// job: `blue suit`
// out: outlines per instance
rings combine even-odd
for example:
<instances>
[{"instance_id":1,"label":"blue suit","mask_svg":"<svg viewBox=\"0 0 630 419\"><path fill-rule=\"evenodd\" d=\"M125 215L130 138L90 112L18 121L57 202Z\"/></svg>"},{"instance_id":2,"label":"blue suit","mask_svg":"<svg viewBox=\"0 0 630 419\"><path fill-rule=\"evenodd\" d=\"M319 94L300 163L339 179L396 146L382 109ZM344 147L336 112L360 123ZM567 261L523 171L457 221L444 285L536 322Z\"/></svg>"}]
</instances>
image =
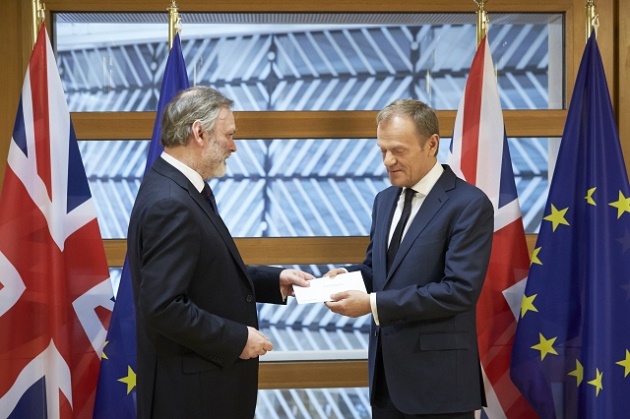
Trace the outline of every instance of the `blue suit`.
<instances>
[{"instance_id":1,"label":"blue suit","mask_svg":"<svg viewBox=\"0 0 630 419\"><path fill-rule=\"evenodd\" d=\"M374 202L370 240L365 261L351 270L361 269L369 292L376 292L377 309L380 327L372 323L369 346L369 377L371 399L374 403L375 380L381 379L376 371L377 347L381 346L384 371L391 400L398 410L408 414L436 414L473 411L480 408L485 401L478 356L475 307L484 281L489 260L493 231L493 208L487 196L477 188L456 177L450 168L444 164L444 171L425 199L404 237L399 250L388 273L386 266L388 239L393 215L401 188L391 187L377 194Z\"/></svg>"}]
</instances>

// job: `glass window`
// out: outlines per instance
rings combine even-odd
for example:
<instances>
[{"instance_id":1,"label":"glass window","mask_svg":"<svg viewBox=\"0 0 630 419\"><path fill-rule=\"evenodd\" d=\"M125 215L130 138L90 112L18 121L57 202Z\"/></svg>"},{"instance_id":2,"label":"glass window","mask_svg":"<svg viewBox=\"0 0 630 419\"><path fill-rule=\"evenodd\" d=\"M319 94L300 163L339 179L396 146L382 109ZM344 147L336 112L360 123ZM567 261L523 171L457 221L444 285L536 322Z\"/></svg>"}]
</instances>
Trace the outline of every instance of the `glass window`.
<instances>
[{"instance_id":1,"label":"glass window","mask_svg":"<svg viewBox=\"0 0 630 419\"><path fill-rule=\"evenodd\" d=\"M399 97L416 97L439 109L457 109L475 49L475 14L464 14L315 15L219 14L183 14L183 50L192 84L211 84L236 101L235 110L377 110ZM374 139L252 139L237 141L238 152L229 159L226 177L211 180L222 214L233 236L241 237L368 236L374 196L390 184ZM83 14L63 13L55 15L56 52L61 75L71 111L155 111L167 52L165 14ZM489 35L504 109L542 109L563 107L563 83L549 81L563 80L563 58L548 54L562 42L562 14L513 14L492 16ZM365 357L371 319L369 315L354 319L335 315L320 304L298 306L292 298L286 306L258 304L260 328L275 344L274 355L343 352ZM125 238L129 217L144 171L149 141L81 141L80 145L103 238ZM366 389L261 390L256 417L347 417L349 411L356 417L370 417ZM548 138L509 138L509 143L526 232L537 233L548 189ZM296 266L319 276L328 271L333 265ZM450 138L444 138L438 159L445 163ZM121 269L111 269L111 281L117 289Z\"/></svg>"},{"instance_id":2,"label":"glass window","mask_svg":"<svg viewBox=\"0 0 630 419\"><path fill-rule=\"evenodd\" d=\"M460 14L183 14L182 47L191 83L211 85L235 100L235 110L378 110L396 98L411 97L421 99L437 109L457 109L475 50L476 13ZM167 14L57 13L54 17L58 66L71 111L151 111L156 109L163 69L167 55ZM503 109L543 109L563 107L563 84L549 80L563 80L563 57L549 54L550 46L562 45L563 19L561 14L490 14L489 41L496 67Z\"/></svg>"},{"instance_id":3,"label":"glass window","mask_svg":"<svg viewBox=\"0 0 630 419\"><path fill-rule=\"evenodd\" d=\"M238 151L229 158L227 176L209 181L217 198L219 210L234 237L359 236L369 235L373 196L389 184L375 140L347 140L236 140ZM102 238L125 238L131 211L143 175L149 143L145 141L84 141L79 143L92 193L95 199ZM102 156L110 156L111 161L104 161Z\"/></svg>"},{"instance_id":4,"label":"glass window","mask_svg":"<svg viewBox=\"0 0 630 419\"><path fill-rule=\"evenodd\" d=\"M280 352L289 351L299 351L306 354L307 359L324 359L321 351L328 351L333 350L340 351L354 359L367 359L367 352L371 319L371 314L355 318L343 317L332 312L323 304L307 304L297 305L295 298L289 298L286 305L258 304L258 313L260 329L274 344L274 349L270 356L275 358ZM309 272L319 278L331 269L342 265L298 265L290 267ZM286 355L280 354L281 358Z\"/></svg>"},{"instance_id":5,"label":"glass window","mask_svg":"<svg viewBox=\"0 0 630 419\"><path fill-rule=\"evenodd\" d=\"M234 237L365 236L369 234L374 196L390 184L374 139L308 140L277 140L236 140L238 151L229 158L227 176L209 181L217 197L219 209ZM101 235L106 239L126 237L129 218L144 171L149 141L83 141L79 143L92 193L95 199ZM548 165L547 138L510 138L509 143L526 232L537 233L548 190ZM443 138L438 159L445 163L450 139Z\"/></svg>"},{"instance_id":6,"label":"glass window","mask_svg":"<svg viewBox=\"0 0 630 419\"><path fill-rule=\"evenodd\" d=\"M313 419L318 418L343 419L354 418L352 419L371 418L368 388L328 388L326 389L295 389L259 390L255 418L260 419L278 418L289 419Z\"/></svg>"},{"instance_id":7,"label":"glass window","mask_svg":"<svg viewBox=\"0 0 630 419\"><path fill-rule=\"evenodd\" d=\"M117 293L120 282L120 280L122 272L122 268L116 267L111 267L109 268L110 278L111 283L112 281L113 295L115 296Z\"/></svg>"}]
</instances>

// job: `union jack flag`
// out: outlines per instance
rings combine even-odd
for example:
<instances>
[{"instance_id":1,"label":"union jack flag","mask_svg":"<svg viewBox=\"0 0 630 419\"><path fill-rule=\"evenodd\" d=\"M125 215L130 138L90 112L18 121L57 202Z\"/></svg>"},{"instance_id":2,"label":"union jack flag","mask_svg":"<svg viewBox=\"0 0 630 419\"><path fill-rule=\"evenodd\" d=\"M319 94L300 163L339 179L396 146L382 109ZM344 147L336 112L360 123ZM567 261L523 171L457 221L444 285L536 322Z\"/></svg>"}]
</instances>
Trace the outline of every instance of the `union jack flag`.
<instances>
[{"instance_id":1,"label":"union jack flag","mask_svg":"<svg viewBox=\"0 0 630 419\"><path fill-rule=\"evenodd\" d=\"M477 306L477 323L479 350L488 406L484 412L490 418L525 418L534 416L530 406L513 384L509 376L510 357L521 300L529 268L529 257L508 145L504 127L498 88L488 42L485 36L475 54L455 122L454 132L448 156L448 163L459 176L483 190L488 196L494 207L494 234L490 262L484 285Z\"/></svg>"},{"instance_id":2,"label":"union jack flag","mask_svg":"<svg viewBox=\"0 0 630 419\"><path fill-rule=\"evenodd\" d=\"M42 23L30 60L17 113L0 200L0 336L0 418L91 418L101 353L112 308L112 288L94 207L55 60L46 30Z\"/></svg>"}]
</instances>

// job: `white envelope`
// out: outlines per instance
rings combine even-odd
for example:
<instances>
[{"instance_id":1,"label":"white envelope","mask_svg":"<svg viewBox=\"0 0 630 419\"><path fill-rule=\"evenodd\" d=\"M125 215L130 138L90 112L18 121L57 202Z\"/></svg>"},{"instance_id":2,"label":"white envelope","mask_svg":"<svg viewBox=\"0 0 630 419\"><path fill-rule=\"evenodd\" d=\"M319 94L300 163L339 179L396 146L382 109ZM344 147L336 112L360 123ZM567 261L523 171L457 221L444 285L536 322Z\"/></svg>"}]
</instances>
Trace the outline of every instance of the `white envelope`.
<instances>
[{"instance_id":1,"label":"white envelope","mask_svg":"<svg viewBox=\"0 0 630 419\"><path fill-rule=\"evenodd\" d=\"M350 272L351 273L340 274L332 278L328 277L315 278L309 281L310 287L293 286L294 293L298 304L304 304L331 301L330 295L343 291L356 290L367 292L363 280L362 276L360 271Z\"/></svg>"}]
</instances>

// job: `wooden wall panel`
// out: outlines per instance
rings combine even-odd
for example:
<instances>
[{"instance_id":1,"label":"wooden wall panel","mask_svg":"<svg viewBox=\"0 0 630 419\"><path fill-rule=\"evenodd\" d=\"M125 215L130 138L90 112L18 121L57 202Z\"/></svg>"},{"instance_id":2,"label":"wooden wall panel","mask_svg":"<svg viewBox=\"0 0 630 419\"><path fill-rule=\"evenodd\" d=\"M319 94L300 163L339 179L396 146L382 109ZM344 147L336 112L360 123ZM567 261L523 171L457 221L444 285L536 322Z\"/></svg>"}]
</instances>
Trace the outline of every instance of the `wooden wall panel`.
<instances>
[{"instance_id":1,"label":"wooden wall panel","mask_svg":"<svg viewBox=\"0 0 630 419\"><path fill-rule=\"evenodd\" d=\"M274 265L313 264L357 264L363 261L369 241L369 237L296 237L294 238L236 238L235 242L246 264L253 265L260 265L267 264ZM104 240L106 255L109 266L119 267L123 264L127 249L125 240ZM526 236L529 253L531 254L534 248L537 235L530 234Z\"/></svg>"},{"instance_id":2,"label":"wooden wall panel","mask_svg":"<svg viewBox=\"0 0 630 419\"><path fill-rule=\"evenodd\" d=\"M368 373L367 360L359 361L319 361L306 363L302 362L261 362L259 376L259 389L310 388L355 387L368 387Z\"/></svg>"},{"instance_id":3,"label":"wooden wall panel","mask_svg":"<svg viewBox=\"0 0 630 419\"><path fill-rule=\"evenodd\" d=\"M376 138L375 111L281 111L277 112L267 111L236 111L235 115L237 130L235 137L239 139L263 139L364 138ZM80 112L71 114L77 137L81 140L149 139L152 133L155 116L155 112L110 112L104 113ZM566 117L566 110L510 110L503 112L506 130L510 137L561 137ZM437 111L440 122L440 137L452 137L456 111ZM536 124L531 123L532 119L536 119Z\"/></svg>"},{"instance_id":4,"label":"wooden wall panel","mask_svg":"<svg viewBox=\"0 0 630 419\"><path fill-rule=\"evenodd\" d=\"M191 11L243 12L418 12L476 12L476 6L472 0L427 1L409 0L401 0L386 2L379 0L320 0L316 2L306 1L269 0L265 1L253 0L234 0L229 2L212 0L177 0L180 12ZM46 0L47 10L56 11L118 11L122 10L138 12L145 11L164 11L171 1L143 0L136 0L132 2L125 0ZM526 12L534 11L545 12L556 12L565 10L572 6L573 0L554 0L550 1L542 0L490 0L487 5L487 9L491 11Z\"/></svg>"},{"instance_id":5,"label":"wooden wall panel","mask_svg":"<svg viewBox=\"0 0 630 419\"><path fill-rule=\"evenodd\" d=\"M19 98L26 61L30 52L26 40L22 37L21 24L23 7L21 0L5 0L0 15L0 57L2 57L2 65L0 65L0 76L2 91L0 98L0 189L1 191L10 140L13 129L17 106Z\"/></svg>"},{"instance_id":6,"label":"wooden wall panel","mask_svg":"<svg viewBox=\"0 0 630 419\"><path fill-rule=\"evenodd\" d=\"M623 151L625 158L626 169L630 174L630 118L628 117L630 114L630 25L627 23L630 18L630 1L624 0L617 0L617 6L614 26L618 31L618 38L617 42L618 52L617 65L618 63L617 84L618 88L616 89L617 97L617 118L619 126L619 133Z\"/></svg>"}]
</instances>

